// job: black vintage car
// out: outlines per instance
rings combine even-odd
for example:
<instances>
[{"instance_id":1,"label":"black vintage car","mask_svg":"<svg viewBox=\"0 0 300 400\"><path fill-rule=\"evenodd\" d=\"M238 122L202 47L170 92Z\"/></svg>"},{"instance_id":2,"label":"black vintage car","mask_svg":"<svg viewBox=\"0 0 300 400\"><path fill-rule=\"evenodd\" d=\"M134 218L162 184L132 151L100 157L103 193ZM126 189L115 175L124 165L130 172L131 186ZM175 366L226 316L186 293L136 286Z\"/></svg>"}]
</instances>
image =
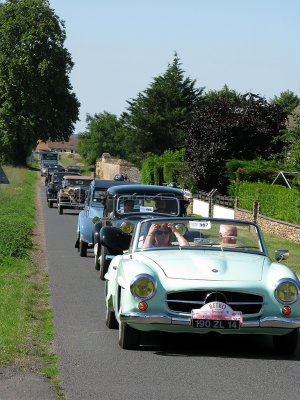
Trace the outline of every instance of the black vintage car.
<instances>
[{"instance_id":1,"label":"black vintage car","mask_svg":"<svg viewBox=\"0 0 300 400\"><path fill-rule=\"evenodd\" d=\"M161 216L178 217L186 216L186 210L189 203L185 198L182 190L175 188L161 186L147 185L127 185L125 186L114 186L108 189L106 195L104 204L103 217L101 221L95 224L94 235L95 270L100 270L100 279L103 280L106 273L112 256L115 255L112 249L102 244L100 239L101 233L101 229L105 227L120 228L120 234L124 233L131 236L135 225L141 218L149 218ZM105 229L106 233L109 230Z\"/></svg>"},{"instance_id":2,"label":"black vintage car","mask_svg":"<svg viewBox=\"0 0 300 400\"><path fill-rule=\"evenodd\" d=\"M55 171L48 174L48 181L46 185L46 198L49 209L53 207L53 204L57 203L57 199L58 193L61 187L62 187L62 183L64 176L72 174L73 175L80 176L80 173L74 173L76 172L70 173L66 172L55 172Z\"/></svg>"}]
</instances>

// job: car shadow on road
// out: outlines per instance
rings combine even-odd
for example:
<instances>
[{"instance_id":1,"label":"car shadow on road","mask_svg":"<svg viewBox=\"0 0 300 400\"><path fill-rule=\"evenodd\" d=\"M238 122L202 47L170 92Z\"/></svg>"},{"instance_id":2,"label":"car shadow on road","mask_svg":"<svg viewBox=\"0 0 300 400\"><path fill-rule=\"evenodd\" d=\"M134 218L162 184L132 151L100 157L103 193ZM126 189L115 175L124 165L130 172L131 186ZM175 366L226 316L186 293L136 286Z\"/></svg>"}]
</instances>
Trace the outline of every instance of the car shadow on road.
<instances>
[{"instance_id":1,"label":"car shadow on road","mask_svg":"<svg viewBox=\"0 0 300 400\"><path fill-rule=\"evenodd\" d=\"M275 353L273 348L272 337L268 335L224 335L214 334L208 335L186 334L171 334L159 333L154 335L154 337L152 332L152 338L150 334L143 334L143 340L140 349L147 351L152 350L157 356L192 357L201 357L236 358L255 359L278 360L285 360L300 361L300 344L295 354L290 356Z\"/></svg>"}]
</instances>

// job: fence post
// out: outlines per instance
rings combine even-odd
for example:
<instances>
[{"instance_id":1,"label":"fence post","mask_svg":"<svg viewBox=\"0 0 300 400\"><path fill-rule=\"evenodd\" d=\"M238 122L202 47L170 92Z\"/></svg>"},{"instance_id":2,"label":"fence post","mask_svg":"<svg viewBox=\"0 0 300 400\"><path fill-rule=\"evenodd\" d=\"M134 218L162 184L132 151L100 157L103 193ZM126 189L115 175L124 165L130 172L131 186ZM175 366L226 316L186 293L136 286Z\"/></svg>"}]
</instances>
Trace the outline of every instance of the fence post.
<instances>
[{"instance_id":1,"label":"fence post","mask_svg":"<svg viewBox=\"0 0 300 400\"><path fill-rule=\"evenodd\" d=\"M213 216L214 197L217 192L217 188L216 190L215 188L211 190L208 195L209 205L209 218L212 218Z\"/></svg>"},{"instance_id":2,"label":"fence post","mask_svg":"<svg viewBox=\"0 0 300 400\"><path fill-rule=\"evenodd\" d=\"M260 201L255 201L253 204L253 222L256 223L257 223L258 216L260 209Z\"/></svg>"}]
</instances>

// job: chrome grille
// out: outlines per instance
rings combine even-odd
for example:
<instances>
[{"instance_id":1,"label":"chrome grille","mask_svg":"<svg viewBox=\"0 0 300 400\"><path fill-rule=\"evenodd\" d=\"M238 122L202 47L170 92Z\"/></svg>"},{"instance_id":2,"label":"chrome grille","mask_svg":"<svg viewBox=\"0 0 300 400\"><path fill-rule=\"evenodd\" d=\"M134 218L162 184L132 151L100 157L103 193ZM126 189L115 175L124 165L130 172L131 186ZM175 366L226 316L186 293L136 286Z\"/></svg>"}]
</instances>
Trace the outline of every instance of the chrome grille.
<instances>
[{"instance_id":1,"label":"chrome grille","mask_svg":"<svg viewBox=\"0 0 300 400\"><path fill-rule=\"evenodd\" d=\"M263 297L259 295L250 293L219 290L213 289L215 290L199 290L175 292L168 293L166 302L171 311L190 313L192 309L202 308L200 307L205 304L205 300L206 296L210 294L216 292L221 293L227 298L227 303L233 310L237 311L241 311L244 315L251 314L255 314L259 313L263 304Z\"/></svg>"}]
</instances>

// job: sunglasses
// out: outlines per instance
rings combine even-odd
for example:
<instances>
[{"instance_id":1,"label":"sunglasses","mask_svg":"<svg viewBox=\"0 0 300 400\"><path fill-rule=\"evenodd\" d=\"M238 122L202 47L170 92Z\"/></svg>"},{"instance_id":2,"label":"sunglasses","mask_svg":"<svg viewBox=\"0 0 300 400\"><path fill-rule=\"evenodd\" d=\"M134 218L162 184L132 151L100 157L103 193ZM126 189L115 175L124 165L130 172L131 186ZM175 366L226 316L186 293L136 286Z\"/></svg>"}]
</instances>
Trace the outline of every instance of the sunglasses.
<instances>
[{"instance_id":1,"label":"sunglasses","mask_svg":"<svg viewBox=\"0 0 300 400\"><path fill-rule=\"evenodd\" d=\"M169 231L156 230L158 231L154 232L158 235L163 235L161 234L168 235L169 235Z\"/></svg>"}]
</instances>

